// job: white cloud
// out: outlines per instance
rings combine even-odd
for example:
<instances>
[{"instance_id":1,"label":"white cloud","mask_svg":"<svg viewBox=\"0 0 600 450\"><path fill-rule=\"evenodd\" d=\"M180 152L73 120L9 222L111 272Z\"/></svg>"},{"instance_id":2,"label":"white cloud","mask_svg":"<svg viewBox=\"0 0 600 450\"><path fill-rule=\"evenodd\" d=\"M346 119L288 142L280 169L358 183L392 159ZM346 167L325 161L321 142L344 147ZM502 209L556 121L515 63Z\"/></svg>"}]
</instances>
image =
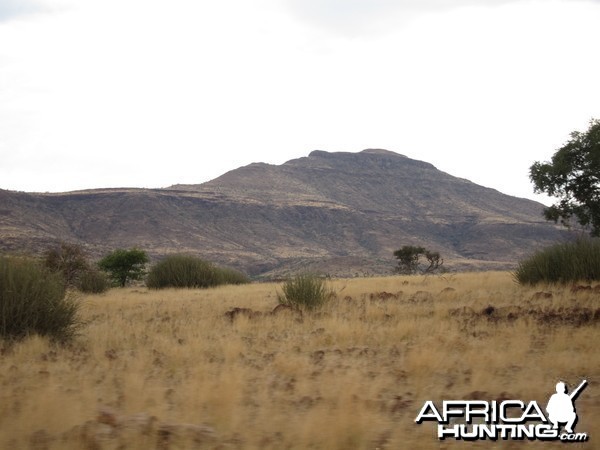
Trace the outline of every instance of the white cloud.
<instances>
[{"instance_id":1,"label":"white cloud","mask_svg":"<svg viewBox=\"0 0 600 450\"><path fill-rule=\"evenodd\" d=\"M40 7L39 3L33 0L3 0L0 3L0 22L7 21L17 17L39 11Z\"/></svg>"},{"instance_id":2,"label":"white cloud","mask_svg":"<svg viewBox=\"0 0 600 450\"><path fill-rule=\"evenodd\" d=\"M322 29L341 35L352 37L358 37L371 34L384 34L394 30L408 23L423 14L438 13L444 13L458 8L469 7L489 8L514 3L524 5L534 3L530 0L365 0L284 0L292 14ZM586 2L599 3L600 0L556 0L566 2Z\"/></svg>"},{"instance_id":3,"label":"white cloud","mask_svg":"<svg viewBox=\"0 0 600 450\"><path fill-rule=\"evenodd\" d=\"M535 159L547 159L573 129L584 128L592 116L600 117L600 68L594 44L600 40L598 2L532 1L492 1L498 7L488 8L463 0L460 8L434 8L439 2L318 2L338 9L339 15L403 25L387 27L385 33L369 32L353 36L313 24L278 0L230 0L221 2L114 0L60 0L45 0L54 14L38 14L0 23L0 41L12 44L0 47L0 189L53 190L126 185L151 187L200 182L252 161L280 163L318 148L331 151L358 151L368 147L382 147L435 163L440 169L510 193L531 196L527 168ZM401 14L424 6L431 8L404 21ZM335 20L334 10L326 17L313 20ZM319 16L316 3L307 2ZM357 14L367 4L371 10Z\"/></svg>"},{"instance_id":4,"label":"white cloud","mask_svg":"<svg viewBox=\"0 0 600 450\"><path fill-rule=\"evenodd\" d=\"M26 20L30 16L38 14L44 14L62 11L75 0L2 0L0 3L0 27L3 23L15 20Z\"/></svg>"},{"instance_id":5,"label":"white cloud","mask_svg":"<svg viewBox=\"0 0 600 450\"><path fill-rule=\"evenodd\" d=\"M285 0L293 13L313 24L333 32L351 36L359 36L363 34L370 34L385 33L409 21L419 14L433 12L444 12L459 7L477 5L489 7L517 1L516 0L379 0Z\"/></svg>"}]
</instances>

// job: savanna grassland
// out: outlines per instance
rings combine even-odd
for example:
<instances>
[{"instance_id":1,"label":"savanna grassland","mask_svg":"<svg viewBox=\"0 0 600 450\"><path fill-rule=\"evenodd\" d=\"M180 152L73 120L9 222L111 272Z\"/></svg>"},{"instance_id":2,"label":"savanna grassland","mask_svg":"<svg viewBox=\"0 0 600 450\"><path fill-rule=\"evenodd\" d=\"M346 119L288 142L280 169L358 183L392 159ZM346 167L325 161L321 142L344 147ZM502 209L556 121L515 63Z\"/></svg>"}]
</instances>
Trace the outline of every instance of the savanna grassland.
<instances>
[{"instance_id":1,"label":"savanna grassland","mask_svg":"<svg viewBox=\"0 0 600 450\"><path fill-rule=\"evenodd\" d=\"M278 284L257 284L199 290L148 290L144 288L115 289L101 295L81 296L81 318L85 324L72 344L59 347L36 335L11 346L0 343L0 449L74 449L297 449L536 448L557 447L561 443L504 441L492 442L437 441L435 423L414 424L415 418L425 400L462 399L509 399L536 400L544 408L559 379L572 387L585 378L589 383L576 402L579 419L576 431L589 433L590 442L572 447L598 448L600 437L600 292L588 289L572 292L570 286L519 287L508 272L490 272L433 277L397 277L338 280L330 282L337 295L322 311L301 316L294 313L267 314L277 305ZM240 314L232 319L225 313L235 307L247 308L264 314Z\"/></svg>"}]
</instances>

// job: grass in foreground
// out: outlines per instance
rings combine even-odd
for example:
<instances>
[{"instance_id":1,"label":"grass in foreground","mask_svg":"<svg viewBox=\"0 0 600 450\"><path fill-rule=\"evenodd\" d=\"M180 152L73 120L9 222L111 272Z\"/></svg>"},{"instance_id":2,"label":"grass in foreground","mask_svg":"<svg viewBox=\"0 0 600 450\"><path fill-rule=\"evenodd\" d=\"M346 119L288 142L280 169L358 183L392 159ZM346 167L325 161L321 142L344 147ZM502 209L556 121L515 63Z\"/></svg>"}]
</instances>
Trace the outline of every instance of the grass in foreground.
<instances>
[{"instance_id":1,"label":"grass in foreground","mask_svg":"<svg viewBox=\"0 0 600 450\"><path fill-rule=\"evenodd\" d=\"M219 287L214 289L149 291L145 289L112 290L103 295L84 297L82 315L88 324L71 347L57 347L37 336L9 349L4 347L0 365L0 448L100 449L127 448L275 449L522 448L523 443L507 441L469 443L437 440L431 424L415 425L414 420L425 400L461 399L476 396L491 400L503 396L546 403L558 379L572 385L587 377L589 385L577 401L578 429L589 433L593 442L600 437L600 393L600 356L597 350L598 322L586 321L582 310L598 311L598 294L545 286L530 288L517 285L508 273L484 273L434 277L396 277L332 281L338 297L317 313L304 315L302 322L294 315L226 318L223 313L235 306L266 312L276 306L278 285L270 284ZM532 441L527 448L548 449L553 444ZM561 316L550 311L568 311Z\"/></svg>"}]
</instances>

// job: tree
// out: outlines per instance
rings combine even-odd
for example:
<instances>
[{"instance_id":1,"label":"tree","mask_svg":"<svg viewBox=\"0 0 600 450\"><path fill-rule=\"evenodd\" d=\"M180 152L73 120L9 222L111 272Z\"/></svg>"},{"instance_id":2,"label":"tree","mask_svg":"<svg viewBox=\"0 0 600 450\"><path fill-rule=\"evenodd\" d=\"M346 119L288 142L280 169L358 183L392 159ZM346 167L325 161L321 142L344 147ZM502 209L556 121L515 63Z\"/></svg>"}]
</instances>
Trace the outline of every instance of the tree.
<instances>
[{"instance_id":1,"label":"tree","mask_svg":"<svg viewBox=\"0 0 600 450\"><path fill-rule=\"evenodd\" d=\"M44 254L44 265L52 271L61 273L67 286L74 287L78 282L81 275L89 270L89 264L83 249L80 245L61 242L56 246L47 250Z\"/></svg>"},{"instance_id":2,"label":"tree","mask_svg":"<svg viewBox=\"0 0 600 450\"><path fill-rule=\"evenodd\" d=\"M443 260L438 252L433 252L426 250L424 255L427 260L429 264L427 268L425 269L425 273L432 273L439 269L442 264L443 264Z\"/></svg>"},{"instance_id":3,"label":"tree","mask_svg":"<svg viewBox=\"0 0 600 450\"><path fill-rule=\"evenodd\" d=\"M412 274L416 272L418 268L419 256L426 251L423 247L411 246L403 246L398 250L394 252L394 256L398 259L398 265L396 269L398 273L405 274Z\"/></svg>"},{"instance_id":4,"label":"tree","mask_svg":"<svg viewBox=\"0 0 600 450\"><path fill-rule=\"evenodd\" d=\"M571 218L575 218L580 225L589 230L591 235L596 237L600 236L600 120L591 119L589 128L585 133L576 131L570 134L571 139L553 155L550 162L535 162L530 168L530 178L534 185L534 192L548 194L561 200L544 210L544 215L547 220L560 221L564 226L569 226Z\"/></svg>"},{"instance_id":5,"label":"tree","mask_svg":"<svg viewBox=\"0 0 600 450\"><path fill-rule=\"evenodd\" d=\"M131 280L140 280L145 274L145 266L149 260L147 254L143 251L136 248L132 248L128 250L124 249L116 249L98 262L98 266L109 274L110 278L117 284L123 287Z\"/></svg>"},{"instance_id":6,"label":"tree","mask_svg":"<svg viewBox=\"0 0 600 450\"><path fill-rule=\"evenodd\" d=\"M396 268L396 272L403 274L414 274L420 271L426 274L433 273L440 268L443 263L443 259L441 259L439 252L433 252L419 246L404 246L394 252L394 256L398 259L398 265ZM420 256L424 256L428 263L428 267L424 267L419 270Z\"/></svg>"}]
</instances>

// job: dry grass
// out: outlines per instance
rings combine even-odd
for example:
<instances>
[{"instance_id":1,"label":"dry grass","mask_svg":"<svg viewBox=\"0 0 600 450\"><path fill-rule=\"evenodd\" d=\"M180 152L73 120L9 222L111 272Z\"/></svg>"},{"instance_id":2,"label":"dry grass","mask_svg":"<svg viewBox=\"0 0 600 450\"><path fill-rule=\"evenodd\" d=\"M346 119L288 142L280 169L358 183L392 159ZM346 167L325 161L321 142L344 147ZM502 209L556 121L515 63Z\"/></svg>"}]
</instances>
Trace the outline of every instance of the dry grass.
<instances>
[{"instance_id":1,"label":"dry grass","mask_svg":"<svg viewBox=\"0 0 600 450\"><path fill-rule=\"evenodd\" d=\"M226 318L223 313L235 306L266 312L276 306L278 284L258 284L199 290L148 291L140 288L109 291L104 295L83 297L82 315L87 324L72 347L56 347L36 336L3 351L0 361L0 448L95 449L140 448L277 449L518 448L524 443L507 441L474 443L437 441L432 423L417 425L413 422L424 400L462 399L475 396L490 400L505 396L546 403L559 378L572 385L587 377L590 384L577 401L578 431L589 432L591 449L600 437L600 353L597 349L599 294L588 291L573 293L567 288L552 286L518 287L507 273L496 272L435 277L392 277L332 281L338 297L322 312L304 316L301 322L295 315ZM537 291L552 292L552 298L534 298ZM528 447L548 448L552 443L530 442Z\"/></svg>"}]
</instances>

